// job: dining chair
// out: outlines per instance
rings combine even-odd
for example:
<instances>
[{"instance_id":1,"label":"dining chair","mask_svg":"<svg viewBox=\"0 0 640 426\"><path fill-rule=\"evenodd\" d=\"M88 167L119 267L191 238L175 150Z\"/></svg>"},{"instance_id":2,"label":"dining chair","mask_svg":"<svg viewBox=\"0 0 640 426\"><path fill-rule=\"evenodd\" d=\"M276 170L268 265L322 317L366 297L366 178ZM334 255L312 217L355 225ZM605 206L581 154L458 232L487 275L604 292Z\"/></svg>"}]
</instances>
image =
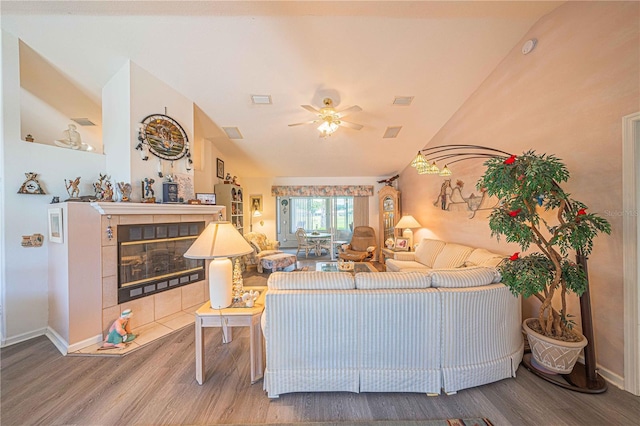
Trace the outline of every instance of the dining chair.
<instances>
[{"instance_id":1,"label":"dining chair","mask_svg":"<svg viewBox=\"0 0 640 426\"><path fill-rule=\"evenodd\" d=\"M329 230L330 238L328 239L322 240L319 242L317 250L319 251L318 256L322 256L322 250L326 250L327 254L331 255L334 248L335 231L334 228L329 228Z\"/></svg>"},{"instance_id":2,"label":"dining chair","mask_svg":"<svg viewBox=\"0 0 640 426\"><path fill-rule=\"evenodd\" d=\"M296 257L300 251L304 249L305 255L307 258L310 251L316 248L315 244L311 243L307 240L306 231L302 228L298 228L295 233L298 245Z\"/></svg>"}]
</instances>

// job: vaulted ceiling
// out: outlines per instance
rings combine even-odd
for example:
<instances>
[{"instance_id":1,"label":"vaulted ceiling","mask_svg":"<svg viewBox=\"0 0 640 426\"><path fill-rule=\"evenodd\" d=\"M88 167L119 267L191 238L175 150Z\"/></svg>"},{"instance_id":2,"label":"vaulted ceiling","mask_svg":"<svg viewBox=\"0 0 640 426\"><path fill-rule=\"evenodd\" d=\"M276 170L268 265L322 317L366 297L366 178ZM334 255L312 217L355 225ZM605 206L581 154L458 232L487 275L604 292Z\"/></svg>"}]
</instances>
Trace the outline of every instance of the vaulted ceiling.
<instances>
[{"instance_id":1,"label":"vaulted ceiling","mask_svg":"<svg viewBox=\"0 0 640 426\"><path fill-rule=\"evenodd\" d=\"M389 176L401 171L512 49L520 49L525 35L534 23L563 2L474 2L260 1L6 1L2 1L2 28L20 38L99 103L103 86L129 59L185 95L216 125L204 136L231 163L239 176L308 176ZM365 126L360 130L341 128L329 138L319 138L316 124L291 127L287 124L312 120L315 116L300 105L322 106L323 97L332 97L338 110L357 104L363 111L351 114L347 119ZM244 139L228 139L221 127L238 127ZM254 105L250 95L271 95L272 105ZM414 96L411 106L393 106L395 96ZM403 126L396 138L382 137L388 126ZM450 143L474 143L467 140Z\"/></svg>"}]
</instances>

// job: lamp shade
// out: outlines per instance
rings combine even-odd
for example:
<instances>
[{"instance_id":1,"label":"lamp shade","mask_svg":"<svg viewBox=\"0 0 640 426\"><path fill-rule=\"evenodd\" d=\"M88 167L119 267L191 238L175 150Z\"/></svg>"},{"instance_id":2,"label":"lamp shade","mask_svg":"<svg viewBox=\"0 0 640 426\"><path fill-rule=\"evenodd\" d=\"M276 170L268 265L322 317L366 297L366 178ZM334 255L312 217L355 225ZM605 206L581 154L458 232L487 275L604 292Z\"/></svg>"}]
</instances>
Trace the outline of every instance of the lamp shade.
<instances>
[{"instance_id":1,"label":"lamp shade","mask_svg":"<svg viewBox=\"0 0 640 426\"><path fill-rule=\"evenodd\" d=\"M413 216L409 215L404 215L398 222L395 226L395 228L420 228L421 226Z\"/></svg>"},{"instance_id":2,"label":"lamp shade","mask_svg":"<svg viewBox=\"0 0 640 426\"><path fill-rule=\"evenodd\" d=\"M254 250L233 225L229 222L211 222L186 252L183 257L194 259L212 259L220 257L233 257L245 255L250 253Z\"/></svg>"}]
</instances>

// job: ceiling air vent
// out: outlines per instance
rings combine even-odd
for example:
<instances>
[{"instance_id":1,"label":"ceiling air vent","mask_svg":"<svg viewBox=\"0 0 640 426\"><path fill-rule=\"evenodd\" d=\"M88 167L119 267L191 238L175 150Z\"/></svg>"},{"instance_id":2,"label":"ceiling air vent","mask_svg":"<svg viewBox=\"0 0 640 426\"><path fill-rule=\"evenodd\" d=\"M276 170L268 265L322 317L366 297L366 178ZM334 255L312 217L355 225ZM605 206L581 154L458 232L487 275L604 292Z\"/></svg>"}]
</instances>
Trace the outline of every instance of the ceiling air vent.
<instances>
[{"instance_id":1,"label":"ceiling air vent","mask_svg":"<svg viewBox=\"0 0 640 426\"><path fill-rule=\"evenodd\" d=\"M409 106L412 102L414 98L413 96L396 96L393 101L393 105L400 106Z\"/></svg>"},{"instance_id":2,"label":"ceiling air vent","mask_svg":"<svg viewBox=\"0 0 640 426\"><path fill-rule=\"evenodd\" d=\"M396 126L392 127L387 127L387 128L383 136L383 138L396 138L402 127L403 126Z\"/></svg>"},{"instance_id":3,"label":"ceiling air vent","mask_svg":"<svg viewBox=\"0 0 640 426\"><path fill-rule=\"evenodd\" d=\"M251 95L252 102L253 104L264 105L272 104L271 96L269 95Z\"/></svg>"},{"instance_id":4,"label":"ceiling air vent","mask_svg":"<svg viewBox=\"0 0 640 426\"><path fill-rule=\"evenodd\" d=\"M91 121L87 118L71 118L71 120L75 122L81 126L95 126L96 124Z\"/></svg>"},{"instance_id":5,"label":"ceiling air vent","mask_svg":"<svg viewBox=\"0 0 640 426\"><path fill-rule=\"evenodd\" d=\"M239 127L222 127L222 129L227 135L230 139L243 139L243 137L238 128Z\"/></svg>"}]
</instances>

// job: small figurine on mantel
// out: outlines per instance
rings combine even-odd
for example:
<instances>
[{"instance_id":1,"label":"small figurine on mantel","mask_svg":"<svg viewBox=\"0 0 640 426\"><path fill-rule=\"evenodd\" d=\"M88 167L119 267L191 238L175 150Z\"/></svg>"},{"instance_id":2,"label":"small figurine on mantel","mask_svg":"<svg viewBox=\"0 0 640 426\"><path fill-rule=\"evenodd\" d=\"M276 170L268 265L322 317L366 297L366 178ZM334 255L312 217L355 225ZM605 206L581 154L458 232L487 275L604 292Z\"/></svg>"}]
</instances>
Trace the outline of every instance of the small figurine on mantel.
<instances>
[{"instance_id":1,"label":"small figurine on mantel","mask_svg":"<svg viewBox=\"0 0 640 426\"><path fill-rule=\"evenodd\" d=\"M75 178L75 179L67 181L67 179L65 179L65 186L67 191L70 198L67 200L78 200L79 198L80 192L79 187L80 181L80 177Z\"/></svg>"},{"instance_id":2,"label":"small figurine on mantel","mask_svg":"<svg viewBox=\"0 0 640 426\"><path fill-rule=\"evenodd\" d=\"M240 184L239 184L237 176L233 176L232 181L233 184L237 186L240 186Z\"/></svg>"},{"instance_id":3,"label":"small figurine on mantel","mask_svg":"<svg viewBox=\"0 0 640 426\"><path fill-rule=\"evenodd\" d=\"M110 182L111 177L106 174L99 174L99 180L93 184L95 192L95 198L99 201L111 201L111 199L107 200L107 187L110 187ZM111 197L113 195L111 190Z\"/></svg>"},{"instance_id":4,"label":"small figurine on mantel","mask_svg":"<svg viewBox=\"0 0 640 426\"><path fill-rule=\"evenodd\" d=\"M232 179L232 177L230 173L227 173L224 179L224 183L227 184L231 183Z\"/></svg>"},{"instance_id":5,"label":"small figurine on mantel","mask_svg":"<svg viewBox=\"0 0 640 426\"><path fill-rule=\"evenodd\" d=\"M132 309L126 309L121 314L119 318L115 320L108 330L108 334L101 348L101 349L124 348L138 336L132 334L130 324L130 319L132 316Z\"/></svg>"},{"instance_id":6,"label":"small figurine on mantel","mask_svg":"<svg viewBox=\"0 0 640 426\"><path fill-rule=\"evenodd\" d=\"M109 202L115 201L113 199L114 192L113 187L110 181L107 181L104 188L102 201Z\"/></svg>"},{"instance_id":7,"label":"small figurine on mantel","mask_svg":"<svg viewBox=\"0 0 640 426\"><path fill-rule=\"evenodd\" d=\"M152 186L155 182L156 181L152 178L144 178L143 183L142 181L143 191L143 202L146 203L155 203L155 193Z\"/></svg>"},{"instance_id":8,"label":"small figurine on mantel","mask_svg":"<svg viewBox=\"0 0 640 426\"><path fill-rule=\"evenodd\" d=\"M132 190L131 184L129 183L122 182L118 182L118 191L120 195L119 198L121 202L128 202L130 201L130 197Z\"/></svg>"}]
</instances>

